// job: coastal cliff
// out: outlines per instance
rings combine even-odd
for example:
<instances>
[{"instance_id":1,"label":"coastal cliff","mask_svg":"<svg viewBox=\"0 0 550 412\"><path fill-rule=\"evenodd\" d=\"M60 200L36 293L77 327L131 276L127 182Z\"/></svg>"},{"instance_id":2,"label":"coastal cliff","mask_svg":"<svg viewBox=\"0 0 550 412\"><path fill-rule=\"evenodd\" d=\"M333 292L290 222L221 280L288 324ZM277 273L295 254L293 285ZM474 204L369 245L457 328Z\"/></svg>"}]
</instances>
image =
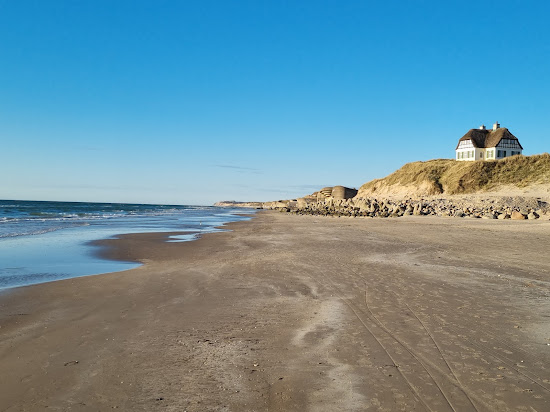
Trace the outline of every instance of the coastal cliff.
<instances>
[{"instance_id":1,"label":"coastal cliff","mask_svg":"<svg viewBox=\"0 0 550 412\"><path fill-rule=\"evenodd\" d=\"M496 161L482 161L460 162L449 159L439 159L422 162L416 162L408 163L385 178L373 180L362 185L358 192L358 197L365 197L385 195L390 196L413 196L450 195L484 193L518 194L531 192L534 197L537 191L544 197L549 197L550 181L550 154L546 153L540 155L526 156L514 156Z\"/></svg>"},{"instance_id":2,"label":"coastal cliff","mask_svg":"<svg viewBox=\"0 0 550 412\"><path fill-rule=\"evenodd\" d=\"M232 207L253 208L263 208L263 202L241 202L230 200L232 201L220 201L215 203L214 206L221 207Z\"/></svg>"},{"instance_id":3,"label":"coastal cliff","mask_svg":"<svg viewBox=\"0 0 550 412\"><path fill-rule=\"evenodd\" d=\"M327 187L304 197L290 200L280 200L272 202L218 202L217 206L249 207L267 209L275 209L286 212L300 214L364 217L399 217L409 215L427 215L497 219L550 219L550 154L546 153L540 155L528 156L516 156L496 161L459 162L448 159L439 159L422 162L408 163L395 172L384 178L370 181L361 186L359 190L339 186Z\"/></svg>"}]
</instances>

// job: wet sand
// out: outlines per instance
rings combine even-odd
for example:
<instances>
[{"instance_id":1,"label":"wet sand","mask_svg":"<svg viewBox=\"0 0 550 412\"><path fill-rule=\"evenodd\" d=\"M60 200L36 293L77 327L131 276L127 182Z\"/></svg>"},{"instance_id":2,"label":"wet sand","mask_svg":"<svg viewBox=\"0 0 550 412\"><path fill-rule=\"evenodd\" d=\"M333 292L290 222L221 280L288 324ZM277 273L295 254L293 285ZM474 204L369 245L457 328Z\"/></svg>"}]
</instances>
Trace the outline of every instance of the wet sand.
<instances>
[{"instance_id":1,"label":"wet sand","mask_svg":"<svg viewBox=\"0 0 550 412\"><path fill-rule=\"evenodd\" d=\"M326 218L262 212L253 221L230 224L231 232L211 234L191 243L165 243L166 234L135 234L101 242L106 257L143 261L142 267L125 272L73 279L16 289L0 295L0 411L102 411L116 409L132 411L289 410L548 411L550 405L550 221L504 221L410 216L398 219Z\"/></svg>"}]
</instances>

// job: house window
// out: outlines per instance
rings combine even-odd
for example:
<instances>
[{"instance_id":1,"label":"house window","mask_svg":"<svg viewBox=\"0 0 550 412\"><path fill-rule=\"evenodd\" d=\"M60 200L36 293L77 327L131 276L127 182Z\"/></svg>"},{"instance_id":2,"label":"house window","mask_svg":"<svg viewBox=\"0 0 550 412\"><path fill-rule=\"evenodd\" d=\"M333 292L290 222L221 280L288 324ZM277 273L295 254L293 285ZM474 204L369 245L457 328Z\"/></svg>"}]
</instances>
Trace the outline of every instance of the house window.
<instances>
[{"instance_id":1,"label":"house window","mask_svg":"<svg viewBox=\"0 0 550 412\"><path fill-rule=\"evenodd\" d=\"M483 158L483 152L480 152L480 158Z\"/></svg>"}]
</instances>

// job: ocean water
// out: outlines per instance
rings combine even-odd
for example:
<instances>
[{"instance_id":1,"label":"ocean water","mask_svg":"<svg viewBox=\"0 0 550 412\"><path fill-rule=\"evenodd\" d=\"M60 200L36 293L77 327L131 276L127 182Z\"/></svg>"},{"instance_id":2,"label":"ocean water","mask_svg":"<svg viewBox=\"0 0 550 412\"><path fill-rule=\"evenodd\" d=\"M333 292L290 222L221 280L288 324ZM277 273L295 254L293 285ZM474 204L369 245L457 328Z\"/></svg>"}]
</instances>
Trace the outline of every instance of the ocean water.
<instances>
[{"instance_id":1,"label":"ocean water","mask_svg":"<svg viewBox=\"0 0 550 412\"><path fill-rule=\"evenodd\" d=\"M111 261L98 258L95 254L96 247L88 243L94 240L103 239L127 233L162 232L181 232L180 235L172 237L170 241L188 241L196 239L200 234L224 230L218 227L230 222L250 219L239 214L253 214L254 210L221 208L206 206L153 205L139 204L51 202L0 200L0 290L63 279L124 270L139 266L134 262Z\"/></svg>"}]
</instances>

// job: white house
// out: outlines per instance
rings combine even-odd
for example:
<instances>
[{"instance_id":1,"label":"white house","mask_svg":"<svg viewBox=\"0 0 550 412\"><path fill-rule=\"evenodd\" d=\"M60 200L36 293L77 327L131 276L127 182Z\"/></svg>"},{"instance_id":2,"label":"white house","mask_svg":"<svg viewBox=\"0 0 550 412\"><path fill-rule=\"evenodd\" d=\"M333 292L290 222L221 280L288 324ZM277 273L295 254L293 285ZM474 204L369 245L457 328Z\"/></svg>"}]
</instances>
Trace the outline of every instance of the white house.
<instances>
[{"instance_id":1,"label":"white house","mask_svg":"<svg viewBox=\"0 0 550 412\"><path fill-rule=\"evenodd\" d=\"M456 160L461 161L488 160L493 160L521 154L523 149L517 138L509 132L508 128L501 128L497 121L493 126L493 130L487 130L483 124L479 129L470 129L459 141L456 148Z\"/></svg>"}]
</instances>

